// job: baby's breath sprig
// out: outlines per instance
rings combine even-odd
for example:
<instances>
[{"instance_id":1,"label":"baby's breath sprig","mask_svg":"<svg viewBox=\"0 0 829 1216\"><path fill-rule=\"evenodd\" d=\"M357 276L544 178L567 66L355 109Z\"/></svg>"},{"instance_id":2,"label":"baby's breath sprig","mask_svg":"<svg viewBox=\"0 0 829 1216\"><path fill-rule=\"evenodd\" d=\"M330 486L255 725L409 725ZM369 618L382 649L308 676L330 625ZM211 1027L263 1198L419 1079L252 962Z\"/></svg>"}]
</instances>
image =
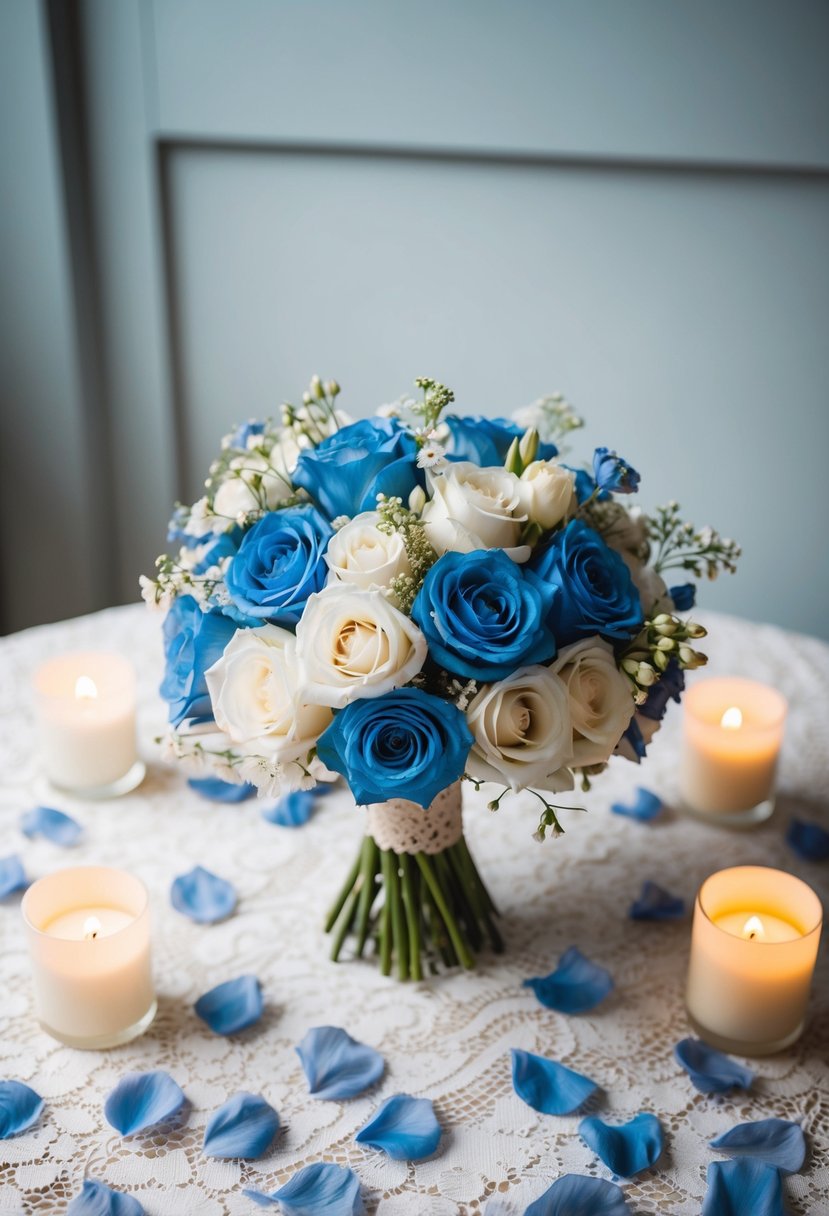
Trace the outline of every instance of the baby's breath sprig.
<instances>
[{"instance_id":1,"label":"baby's breath sprig","mask_svg":"<svg viewBox=\"0 0 829 1216\"><path fill-rule=\"evenodd\" d=\"M710 579L715 579L721 570L734 574L742 550L735 541L723 537L711 527L696 528L692 523L681 520L679 504L674 500L665 505L658 507L652 516L647 517L648 534L655 550L654 567L658 574L670 569L683 569L698 578L705 575Z\"/></svg>"},{"instance_id":2,"label":"baby's breath sprig","mask_svg":"<svg viewBox=\"0 0 829 1216\"><path fill-rule=\"evenodd\" d=\"M531 789L529 791L542 803L543 809L540 816L538 828L533 835L534 839L540 843L544 841L548 832L555 838L564 834L564 830L559 820L556 811L569 809L583 810L584 808L573 808L550 803L544 795L538 791Z\"/></svg>"},{"instance_id":3,"label":"baby's breath sprig","mask_svg":"<svg viewBox=\"0 0 829 1216\"><path fill-rule=\"evenodd\" d=\"M426 536L424 524L416 513L403 506L402 499L398 497L387 498L384 494L378 494L377 508L380 519L377 525L378 530L388 535L398 532L402 537L411 568L411 574L400 575L392 580L391 587L402 612L409 613L427 572L437 559L437 555Z\"/></svg>"},{"instance_id":4,"label":"baby's breath sprig","mask_svg":"<svg viewBox=\"0 0 829 1216\"><path fill-rule=\"evenodd\" d=\"M427 377L418 377L415 381L416 386L422 390L424 395L423 401L412 401L407 403L410 410L423 421L416 430L415 435L419 448L433 435L443 410L455 400L454 392L441 383Z\"/></svg>"},{"instance_id":5,"label":"baby's breath sprig","mask_svg":"<svg viewBox=\"0 0 829 1216\"><path fill-rule=\"evenodd\" d=\"M622 671L630 681L636 703L641 704L646 700L648 691L659 679L672 660L676 662L682 670L691 670L707 664L707 656L693 648L689 643L705 636L707 632L703 626L690 620L684 621L671 613L660 613L652 619L647 620L641 632L623 654L620 665Z\"/></svg>"},{"instance_id":6,"label":"baby's breath sprig","mask_svg":"<svg viewBox=\"0 0 829 1216\"><path fill-rule=\"evenodd\" d=\"M513 412L513 418L520 426L536 428L542 441L546 443L554 443L558 446L560 456L567 450L562 441L572 432L584 426L584 419L576 413L573 407L559 391L538 399L530 405Z\"/></svg>"}]
</instances>

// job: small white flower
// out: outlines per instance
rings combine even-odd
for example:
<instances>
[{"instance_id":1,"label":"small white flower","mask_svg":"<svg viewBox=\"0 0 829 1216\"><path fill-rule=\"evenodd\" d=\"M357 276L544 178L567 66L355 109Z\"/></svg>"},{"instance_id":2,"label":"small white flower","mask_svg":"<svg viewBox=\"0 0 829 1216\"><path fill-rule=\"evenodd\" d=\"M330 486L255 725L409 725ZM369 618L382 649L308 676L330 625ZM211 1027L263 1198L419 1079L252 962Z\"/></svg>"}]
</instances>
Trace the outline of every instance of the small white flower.
<instances>
[{"instance_id":1,"label":"small white flower","mask_svg":"<svg viewBox=\"0 0 829 1216\"><path fill-rule=\"evenodd\" d=\"M436 442L428 442L421 447L416 461L419 468L433 468L444 463L445 457L445 448L440 444Z\"/></svg>"}]
</instances>

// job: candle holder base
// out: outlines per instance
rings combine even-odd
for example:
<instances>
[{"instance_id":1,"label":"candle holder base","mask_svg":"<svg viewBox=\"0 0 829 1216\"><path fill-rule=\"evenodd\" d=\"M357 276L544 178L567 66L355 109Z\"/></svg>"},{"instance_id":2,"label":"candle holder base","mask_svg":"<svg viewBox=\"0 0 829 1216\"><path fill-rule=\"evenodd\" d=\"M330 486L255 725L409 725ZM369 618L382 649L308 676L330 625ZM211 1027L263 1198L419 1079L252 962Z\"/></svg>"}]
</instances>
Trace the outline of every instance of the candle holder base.
<instances>
[{"instance_id":1,"label":"candle holder base","mask_svg":"<svg viewBox=\"0 0 829 1216\"><path fill-rule=\"evenodd\" d=\"M719 1035L698 1022L691 1013L687 1011L688 1020L695 1033L709 1045L727 1053L755 1057L769 1056L785 1050L798 1040L803 1031L805 1022L801 1021L797 1027L787 1035L776 1040L765 1042L746 1042Z\"/></svg>"},{"instance_id":2,"label":"candle holder base","mask_svg":"<svg viewBox=\"0 0 829 1216\"><path fill-rule=\"evenodd\" d=\"M773 814L775 807L775 798L770 798L752 807L737 811L704 811L694 807L684 800L680 800L679 809L685 814L702 822L717 826L733 829L750 829L767 821Z\"/></svg>"},{"instance_id":3,"label":"candle holder base","mask_svg":"<svg viewBox=\"0 0 829 1216\"><path fill-rule=\"evenodd\" d=\"M154 1020L157 1010L157 1000L153 999L152 1003L144 1015L133 1025L118 1031L88 1038L69 1035L52 1027L40 1019L41 1029L62 1044L79 1050L101 1050L116 1047L129 1043L144 1033Z\"/></svg>"},{"instance_id":4,"label":"candle holder base","mask_svg":"<svg viewBox=\"0 0 829 1216\"><path fill-rule=\"evenodd\" d=\"M51 779L52 786L56 789L74 796L95 801L103 801L119 797L131 792L141 784L146 774L146 766L143 761L137 760L123 776L115 781L104 785L85 788L69 787L63 785Z\"/></svg>"}]
</instances>

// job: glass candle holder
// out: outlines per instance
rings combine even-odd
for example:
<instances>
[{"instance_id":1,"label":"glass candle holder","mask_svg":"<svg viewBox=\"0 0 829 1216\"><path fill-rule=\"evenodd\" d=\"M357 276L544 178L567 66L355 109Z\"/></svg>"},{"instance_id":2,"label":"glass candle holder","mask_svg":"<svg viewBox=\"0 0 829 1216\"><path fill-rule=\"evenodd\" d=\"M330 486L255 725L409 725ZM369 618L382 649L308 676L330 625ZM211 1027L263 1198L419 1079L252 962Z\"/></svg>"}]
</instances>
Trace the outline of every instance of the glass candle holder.
<instances>
[{"instance_id":1,"label":"glass candle holder","mask_svg":"<svg viewBox=\"0 0 829 1216\"><path fill-rule=\"evenodd\" d=\"M680 765L680 796L683 807L694 815L723 826L742 827L762 822L773 813L776 772L787 706L785 699L775 690L758 682L735 677L702 680L690 687L684 695L684 726Z\"/></svg>"},{"instance_id":2,"label":"glass candle holder","mask_svg":"<svg viewBox=\"0 0 829 1216\"><path fill-rule=\"evenodd\" d=\"M726 1051L758 1056L774 1053L792 1044L802 1032L821 931L822 909L819 898L807 884L791 874L764 867L741 866L714 873L700 886L695 906L687 987L687 1009L692 1026L707 1043Z\"/></svg>"},{"instance_id":3,"label":"glass candle holder","mask_svg":"<svg viewBox=\"0 0 829 1216\"><path fill-rule=\"evenodd\" d=\"M132 664L118 654L101 652L77 652L60 656L45 663L35 673L34 681L36 714L41 755L49 781L59 789L91 798L115 797L133 790L145 776L145 765L138 759L136 737L136 675Z\"/></svg>"},{"instance_id":4,"label":"glass candle holder","mask_svg":"<svg viewBox=\"0 0 829 1216\"><path fill-rule=\"evenodd\" d=\"M111 1047L131 1041L149 1027L157 1009L151 974L149 901L146 888L137 878L123 871L102 867L79 867L60 871L36 881L24 894L22 908L32 966L37 1013L42 1028L56 1039L72 1047L94 1049Z\"/></svg>"}]
</instances>

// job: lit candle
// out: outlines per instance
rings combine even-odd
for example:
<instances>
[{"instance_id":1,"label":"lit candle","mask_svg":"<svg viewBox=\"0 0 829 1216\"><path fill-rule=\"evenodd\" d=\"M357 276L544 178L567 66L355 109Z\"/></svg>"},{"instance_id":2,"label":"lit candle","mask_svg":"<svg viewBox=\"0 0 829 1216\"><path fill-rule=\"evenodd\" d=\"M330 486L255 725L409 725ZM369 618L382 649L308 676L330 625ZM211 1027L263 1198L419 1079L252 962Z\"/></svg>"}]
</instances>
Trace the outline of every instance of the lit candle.
<instances>
[{"instance_id":1,"label":"lit candle","mask_svg":"<svg viewBox=\"0 0 829 1216\"><path fill-rule=\"evenodd\" d=\"M684 733L680 765L680 790L682 801L688 809L727 825L737 825L761 822L773 812L775 777L786 711L786 700L772 688L753 681L739 678L715 678L700 681L689 688L684 698Z\"/></svg>"},{"instance_id":2,"label":"lit candle","mask_svg":"<svg viewBox=\"0 0 829 1216\"><path fill-rule=\"evenodd\" d=\"M128 873L104 867L81 867L63 870L34 882L21 901L32 963L37 1012L42 1028L57 1039L73 1047L101 1048L124 1044L143 1032L153 1019L156 1008L150 965L150 921L147 891L143 884Z\"/></svg>"},{"instance_id":3,"label":"lit candle","mask_svg":"<svg viewBox=\"0 0 829 1216\"><path fill-rule=\"evenodd\" d=\"M36 672L34 680L41 752L48 777L54 786L90 797L110 797L127 792L140 783L146 770L137 757L135 670L123 656L111 653L79 652L61 656L45 663Z\"/></svg>"},{"instance_id":4,"label":"lit candle","mask_svg":"<svg viewBox=\"0 0 829 1216\"><path fill-rule=\"evenodd\" d=\"M687 991L687 1009L694 1028L709 1043L724 1050L753 1055L771 1054L793 1043L802 1031L821 930L822 908L816 893L796 876L764 867L743 866L717 872L705 881L699 891L695 907Z\"/></svg>"}]
</instances>

